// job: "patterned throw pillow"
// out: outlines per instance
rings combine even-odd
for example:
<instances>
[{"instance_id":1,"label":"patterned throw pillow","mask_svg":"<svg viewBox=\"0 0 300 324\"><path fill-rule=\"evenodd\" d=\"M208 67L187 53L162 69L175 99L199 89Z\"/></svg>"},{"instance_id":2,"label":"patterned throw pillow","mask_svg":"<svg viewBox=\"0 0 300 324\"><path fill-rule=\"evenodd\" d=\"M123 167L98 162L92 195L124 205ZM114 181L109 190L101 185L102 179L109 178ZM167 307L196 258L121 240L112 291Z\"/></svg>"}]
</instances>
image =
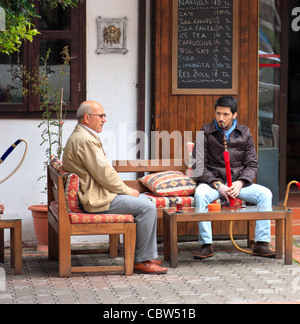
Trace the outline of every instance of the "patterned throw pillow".
<instances>
[{"instance_id":1,"label":"patterned throw pillow","mask_svg":"<svg viewBox=\"0 0 300 324\"><path fill-rule=\"evenodd\" d=\"M139 179L140 182L152 192L159 196L163 197L167 197L169 196L173 197L188 196L194 195L196 187L196 183L189 177L183 174L183 172L177 171L169 171L165 172L162 172L148 175L144 177Z\"/></svg>"},{"instance_id":2,"label":"patterned throw pillow","mask_svg":"<svg viewBox=\"0 0 300 324\"><path fill-rule=\"evenodd\" d=\"M65 195L67 199L67 203L68 211L74 213L82 213L82 211L79 207L79 205L78 192L80 183L78 175L66 173L64 177L65 187Z\"/></svg>"},{"instance_id":3,"label":"patterned throw pillow","mask_svg":"<svg viewBox=\"0 0 300 324\"><path fill-rule=\"evenodd\" d=\"M50 164L56 171L62 175L64 175L62 174L66 172L64 171L62 161L61 161L56 157L52 155L51 157Z\"/></svg>"},{"instance_id":4,"label":"patterned throw pillow","mask_svg":"<svg viewBox=\"0 0 300 324\"><path fill-rule=\"evenodd\" d=\"M79 207L78 191L79 189L80 182L79 177L75 174L69 173L64 170L63 167L62 161L61 161L54 156L53 157L52 155L50 164L56 171L62 175L65 189L65 194L67 202L68 211L72 213L82 213L82 211Z\"/></svg>"}]
</instances>

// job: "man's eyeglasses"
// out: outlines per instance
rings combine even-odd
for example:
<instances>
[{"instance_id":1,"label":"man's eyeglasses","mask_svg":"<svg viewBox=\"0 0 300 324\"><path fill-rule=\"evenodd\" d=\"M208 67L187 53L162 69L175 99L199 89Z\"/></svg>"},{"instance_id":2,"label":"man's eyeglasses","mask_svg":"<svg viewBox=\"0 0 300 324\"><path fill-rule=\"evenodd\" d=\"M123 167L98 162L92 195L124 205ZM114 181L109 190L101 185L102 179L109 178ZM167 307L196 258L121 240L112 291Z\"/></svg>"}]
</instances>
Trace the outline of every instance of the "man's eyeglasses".
<instances>
[{"instance_id":1,"label":"man's eyeglasses","mask_svg":"<svg viewBox=\"0 0 300 324\"><path fill-rule=\"evenodd\" d=\"M97 116L102 119L107 117L107 115L105 114L87 114L90 116Z\"/></svg>"}]
</instances>

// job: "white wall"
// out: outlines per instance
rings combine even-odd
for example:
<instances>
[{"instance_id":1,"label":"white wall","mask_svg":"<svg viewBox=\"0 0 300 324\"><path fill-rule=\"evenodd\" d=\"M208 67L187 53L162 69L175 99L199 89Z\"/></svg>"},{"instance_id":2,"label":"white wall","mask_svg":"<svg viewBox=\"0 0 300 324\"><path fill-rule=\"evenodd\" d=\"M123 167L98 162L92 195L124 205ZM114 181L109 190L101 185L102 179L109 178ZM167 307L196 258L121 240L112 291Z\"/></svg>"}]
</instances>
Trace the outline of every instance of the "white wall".
<instances>
[{"instance_id":1,"label":"white wall","mask_svg":"<svg viewBox=\"0 0 300 324\"><path fill-rule=\"evenodd\" d=\"M134 144L128 143L128 135L137 129L137 91L136 87L137 81L137 42L138 0L87 0L87 99L94 100L102 104L108 116L105 130L102 136L110 160L134 158ZM29 143L28 155L24 164L21 168L13 177L0 186L0 200L5 204L5 214L15 214L23 219L23 242L30 245L35 243L35 236L32 221L31 214L28 210L28 206L41 203L46 201L46 196L40 192L44 189L45 182L36 180L43 172L44 148L40 147L41 140L40 136L39 121L29 120L0 120L0 156L5 152L7 148L19 138L25 138ZM128 54L114 54L100 55L96 54L97 44L97 28L96 19L99 15L104 18L121 18L126 16L128 18L127 39ZM22 143L0 168L0 179L4 178L11 171L21 158L24 150L24 144ZM64 126L64 142L68 138L77 122L73 120L67 120ZM5 237L6 241L10 240L8 231ZM127 151L131 151L129 157ZM131 140L134 141L134 135Z\"/></svg>"},{"instance_id":2,"label":"white wall","mask_svg":"<svg viewBox=\"0 0 300 324\"><path fill-rule=\"evenodd\" d=\"M108 116L105 128L105 132L102 137L108 141L115 137L116 145L108 145L109 148L107 153L109 157L118 159L127 158L127 151L131 149L132 145L127 145L128 134L137 129L137 73L138 50L137 46L138 34L137 26L138 20L138 0L87 0L87 6L87 87L88 91L87 96L88 99L95 100L102 104ZM103 18L120 18L127 17L128 21L127 30L127 48L129 52L125 55L121 54L96 54L97 44L97 28L96 19L100 16Z\"/></svg>"}]
</instances>

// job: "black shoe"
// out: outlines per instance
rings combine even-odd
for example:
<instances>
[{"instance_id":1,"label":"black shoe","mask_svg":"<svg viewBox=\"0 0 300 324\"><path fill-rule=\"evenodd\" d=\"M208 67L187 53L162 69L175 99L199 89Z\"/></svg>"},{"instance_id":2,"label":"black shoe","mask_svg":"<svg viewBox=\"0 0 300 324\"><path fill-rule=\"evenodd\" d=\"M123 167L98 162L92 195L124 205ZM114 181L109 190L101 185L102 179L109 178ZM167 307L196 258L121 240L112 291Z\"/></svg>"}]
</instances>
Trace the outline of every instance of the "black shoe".
<instances>
[{"instance_id":1,"label":"black shoe","mask_svg":"<svg viewBox=\"0 0 300 324\"><path fill-rule=\"evenodd\" d=\"M262 242L257 242L254 244L253 251L253 255L256 256L268 258L275 258L275 252L271 251L268 246L268 243Z\"/></svg>"},{"instance_id":2,"label":"black shoe","mask_svg":"<svg viewBox=\"0 0 300 324\"><path fill-rule=\"evenodd\" d=\"M214 253L213 246L212 244L204 244L200 250L200 251L194 254L194 259L202 260L205 259L212 257L213 257Z\"/></svg>"}]
</instances>

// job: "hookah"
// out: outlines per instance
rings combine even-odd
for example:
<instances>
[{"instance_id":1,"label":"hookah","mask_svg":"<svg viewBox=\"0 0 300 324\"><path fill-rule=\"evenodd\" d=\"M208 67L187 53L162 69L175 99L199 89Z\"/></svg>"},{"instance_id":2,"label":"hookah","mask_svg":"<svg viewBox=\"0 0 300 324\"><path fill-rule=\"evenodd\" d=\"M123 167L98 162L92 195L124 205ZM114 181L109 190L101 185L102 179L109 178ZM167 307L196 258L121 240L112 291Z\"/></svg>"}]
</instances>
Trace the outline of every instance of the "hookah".
<instances>
[{"instance_id":1,"label":"hookah","mask_svg":"<svg viewBox=\"0 0 300 324\"><path fill-rule=\"evenodd\" d=\"M228 149L228 142L227 140L225 130L226 132L225 124L222 125L222 126L224 137L223 136L224 146L224 158L226 171L227 185L230 188L232 185L231 167L230 164L230 155ZM253 252L246 250L240 248L236 243L233 237L233 226L234 222L232 221L231 220L229 231L230 238L235 248L244 253L253 255ZM298 187L299 191L300 189L300 183L297 181L291 181L288 185L287 189L284 203L283 207L287 208L287 204L291 186L294 184ZM228 206L231 208L240 208L242 205L242 201L238 199L234 199L230 197L229 198L230 205Z\"/></svg>"},{"instance_id":2,"label":"hookah","mask_svg":"<svg viewBox=\"0 0 300 324\"><path fill-rule=\"evenodd\" d=\"M228 148L228 142L226 136L226 127L224 123L222 126L223 131L224 153L224 158L226 171L227 185L230 188L232 185L232 179L230 161L230 154ZM240 248L236 243L233 237L233 226L234 222L232 221L230 222L229 233L231 241L235 247L235 248L244 253L253 255L253 252L246 250ZM234 199L230 197L229 198L229 203L230 201L229 207L232 208L241 208L242 204L242 201L238 199Z\"/></svg>"},{"instance_id":3,"label":"hookah","mask_svg":"<svg viewBox=\"0 0 300 324\"><path fill-rule=\"evenodd\" d=\"M223 154L224 158L226 171L227 185L229 188L232 187L232 179L230 161L230 155L228 149L228 142L226 136L226 127L224 123L223 123L222 127L223 131L224 152ZM241 200L237 199L232 199L234 198L229 197L230 207L237 207L241 206Z\"/></svg>"},{"instance_id":4,"label":"hookah","mask_svg":"<svg viewBox=\"0 0 300 324\"><path fill-rule=\"evenodd\" d=\"M22 158L20 162L17 166L8 176L1 180L0 179L0 184L4 183L6 181L10 178L17 172L24 162L27 154L28 148L28 142L24 139L20 139L10 146L8 150L4 153L0 159L0 165L2 164L13 151L21 142L24 142L25 144L25 150ZM0 203L0 215L4 213L4 205Z\"/></svg>"}]
</instances>

